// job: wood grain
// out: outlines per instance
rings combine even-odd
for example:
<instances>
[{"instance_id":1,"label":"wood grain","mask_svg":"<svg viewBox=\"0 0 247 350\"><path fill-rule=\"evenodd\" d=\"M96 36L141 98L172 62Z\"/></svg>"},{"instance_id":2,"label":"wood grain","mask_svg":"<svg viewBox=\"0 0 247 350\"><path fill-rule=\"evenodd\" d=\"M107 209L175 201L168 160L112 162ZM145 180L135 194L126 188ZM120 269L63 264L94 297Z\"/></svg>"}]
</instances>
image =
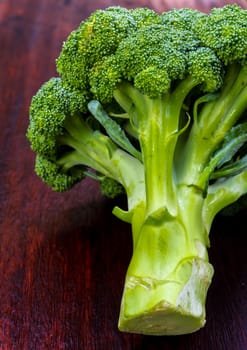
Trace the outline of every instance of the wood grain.
<instances>
[{"instance_id":1,"label":"wood grain","mask_svg":"<svg viewBox=\"0 0 247 350\"><path fill-rule=\"evenodd\" d=\"M44 0L40 1L22 0L0 0L0 165L1 172L0 181L0 350L106 350L176 349L181 350L247 350L247 273L246 252L247 238L245 226L239 224L244 218L244 213L235 218L216 219L211 235L210 259L215 268L215 276L209 292L207 305L208 319L204 329L192 335L173 337L150 337L120 333L117 329L117 321L125 273L131 254L131 242L130 227L113 217L111 213L113 203L100 195L97 185L93 180L86 180L67 193L63 194L52 193L33 173L34 157L25 136L28 120L28 108L31 97L37 90L40 84L55 74L55 60L67 35L86 17L95 9L119 4L126 7L149 6L161 12L169 8L187 5L206 11L211 7L233 2L219 1L132 1L124 0L120 1ZM245 1L238 1L243 6L247 5Z\"/></svg>"}]
</instances>

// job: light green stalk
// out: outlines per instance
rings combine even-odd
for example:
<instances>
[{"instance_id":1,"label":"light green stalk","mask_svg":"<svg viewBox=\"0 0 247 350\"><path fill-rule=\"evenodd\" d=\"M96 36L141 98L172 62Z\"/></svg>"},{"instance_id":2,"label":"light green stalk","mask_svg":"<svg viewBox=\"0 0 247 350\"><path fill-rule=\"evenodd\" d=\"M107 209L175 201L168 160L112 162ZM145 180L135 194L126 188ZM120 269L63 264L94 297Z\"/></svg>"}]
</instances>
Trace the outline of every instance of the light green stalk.
<instances>
[{"instance_id":1,"label":"light green stalk","mask_svg":"<svg viewBox=\"0 0 247 350\"><path fill-rule=\"evenodd\" d=\"M203 193L194 186L181 185L177 183L177 171L175 159L176 146L181 133L180 119L183 102L189 91L196 85L196 81L191 78L179 85L176 90L159 98L151 99L143 95L132 87L126 84L115 95L118 102L129 114L132 123L137 132L143 157L143 161L145 176L145 200L139 203L129 216L126 214L125 219L132 224L133 246L133 255L127 272L121 306L119 321L119 329L128 332L159 335L190 333L202 327L205 322L205 302L207 291L214 271L208 260L207 249L209 242L202 215L203 204L204 200ZM124 218L121 211L115 209L114 213L120 218Z\"/></svg>"},{"instance_id":2,"label":"light green stalk","mask_svg":"<svg viewBox=\"0 0 247 350\"><path fill-rule=\"evenodd\" d=\"M133 240L133 255L126 276L119 320L119 327L121 331L157 335L170 335L190 333L202 327L205 322L205 301L207 292L213 273L213 268L209 263L207 254L208 238L204 225L202 215L203 197L193 188L182 186L178 191L178 213L173 217L166 212L160 213L156 216L146 217L144 207L139 207L132 218Z\"/></svg>"}]
</instances>

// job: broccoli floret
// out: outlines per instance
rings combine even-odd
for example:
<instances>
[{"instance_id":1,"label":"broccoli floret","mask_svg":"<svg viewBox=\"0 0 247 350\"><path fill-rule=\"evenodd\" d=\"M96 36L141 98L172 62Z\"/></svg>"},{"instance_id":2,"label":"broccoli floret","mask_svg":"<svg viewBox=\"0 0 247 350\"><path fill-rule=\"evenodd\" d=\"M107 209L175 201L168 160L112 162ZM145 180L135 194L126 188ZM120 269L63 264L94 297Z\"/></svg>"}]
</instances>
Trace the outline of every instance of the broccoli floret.
<instances>
[{"instance_id":1,"label":"broccoli floret","mask_svg":"<svg viewBox=\"0 0 247 350\"><path fill-rule=\"evenodd\" d=\"M65 172L61 170L61 166L58 163L48 159L48 158L44 157L40 154L37 154L35 162L35 171L38 176L48 185L55 191L62 192L66 191L74 186L78 182L82 180L85 176L85 169L77 166L72 168L69 172Z\"/></svg>"},{"instance_id":2,"label":"broccoli floret","mask_svg":"<svg viewBox=\"0 0 247 350\"><path fill-rule=\"evenodd\" d=\"M194 29L194 25L197 23L200 18L205 16L206 14L194 9L188 8L183 8L177 9L175 8L165 12L161 14L162 22L165 26L172 27L175 29L190 31Z\"/></svg>"},{"instance_id":3,"label":"broccoli floret","mask_svg":"<svg viewBox=\"0 0 247 350\"><path fill-rule=\"evenodd\" d=\"M119 329L123 331L158 335L191 333L204 326L206 297L213 275L213 268L208 259L209 235L213 220L217 214L246 203L247 187L247 60L247 12L236 5L228 5L221 8L214 9L208 14L188 8L168 11L160 15L147 8L127 9L118 6L96 11L69 35L56 62L59 76L45 83L33 98L30 108L30 123L27 133L33 151L37 153L35 170L42 179L56 191L66 191L86 176L90 176L99 181L103 194L113 197L119 194L126 194L128 210L115 207L112 212L120 219L132 225L133 254L127 271L119 317Z\"/></svg>"},{"instance_id":4,"label":"broccoli floret","mask_svg":"<svg viewBox=\"0 0 247 350\"><path fill-rule=\"evenodd\" d=\"M97 179L101 182L106 177L118 182L124 187L125 172L127 177L128 170L125 163L131 164L129 151L138 157L138 151L130 143L124 133L117 124L113 120L110 126L112 130L110 134L113 139L127 150L127 153L122 149L118 148L111 138L106 135L101 131L97 120L92 121L87 109L85 108L87 99L81 92L75 89L71 89L59 78L51 78L48 82L44 83L32 100L30 108L30 123L27 132L27 136L31 144L32 149L38 154L35 169L38 175L55 191L64 191L69 189L86 176L90 176ZM137 159L132 157L137 170L140 162ZM122 159L121 165L116 166L114 162L118 162L118 158ZM115 186L116 191L115 196L119 193L120 186ZM128 181L132 177L130 168ZM113 185L110 192L113 197ZM105 125L103 121L98 117L101 123ZM135 179L139 176L135 173ZM96 114L98 108L94 109ZM104 113L103 109L100 114Z\"/></svg>"},{"instance_id":5,"label":"broccoli floret","mask_svg":"<svg viewBox=\"0 0 247 350\"><path fill-rule=\"evenodd\" d=\"M203 16L196 21L193 29L196 33L204 45L213 49L225 65L228 65L236 60L237 62L241 62L241 59L246 60L247 46L247 12L238 6L236 5L227 5L221 8L214 8L209 15Z\"/></svg>"},{"instance_id":6,"label":"broccoli floret","mask_svg":"<svg viewBox=\"0 0 247 350\"><path fill-rule=\"evenodd\" d=\"M44 83L37 93L32 99L32 102L30 108L30 124L28 130L28 135L33 151L37 152L52 159L57 154L57 143L56 139L57 135L61 134L63 130L66 118L69 115L73 115L79 112L85 112L87 109L87 99L86 95L75 89L71 90L66 89L60 78L51 78L48 82Z\"/></svg>"},{"instance_id":7,"label":"broccoli floret","mask_svg":"<svg viewBox=\"0 0 247 350\"><path fill-rule=\"evenodd\" d=\"M100 182L100 189L102 194L110 198L114 198L119 196L125 194L125 192L123 186L118 182L110 178L106 177L104 177Z\"/></svg>"},{"instance_id":8,"label":"broccoli floret","mask_svg":"<svg viewBox=\"0 0 247 350\"><path fill-rule=\"evenodd\" d=\"M115 52L120 42L126 37L137 30L137 28L148 25L150 23L157 23L161 18L153 11L149 9L142 9L128 10L118 6L110 7L104 10L98 10L91 14L85 21L81 22L79 28L72 32L64 43L62 51L57 60L57 69L60 76L70 84L83 90L88 87L88 74L93 65L105 57L110 55Z\"/></svg>"}]
</instances>

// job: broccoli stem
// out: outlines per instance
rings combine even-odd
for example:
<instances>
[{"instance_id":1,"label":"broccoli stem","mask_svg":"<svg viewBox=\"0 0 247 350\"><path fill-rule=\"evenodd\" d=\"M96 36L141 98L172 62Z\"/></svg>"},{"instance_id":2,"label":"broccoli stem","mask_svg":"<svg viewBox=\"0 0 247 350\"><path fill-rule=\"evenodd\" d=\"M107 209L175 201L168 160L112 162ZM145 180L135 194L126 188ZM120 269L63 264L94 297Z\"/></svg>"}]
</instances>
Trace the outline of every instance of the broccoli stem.
<instances>
[{"instance_id":1,"label":"broccoli stem","mask_svg":"<svg viewBox=\"0 0 247 350\"><path fill-rule=\"evenodd\" d=\"M143 165L139 160L120 148L107 136L98 131L93 131L87 123L78 115L71 116L66 122L64 128L64 133L59 137L58 141L59 145L69 147L69 151L65 153L57 160L57 164L61 166L64 171L68 171L73 167L79 165L86 166L95 170L100 174L116 180L118 182L125 188L128 200L128 207L130 211L141 202L145 200L144 187L144 176Z\"/></svg>"},{"instance_id":2,"label":"broccoli stem","mask_svg":"<svg viewBox=\"0 0 247 350\"><path fill-rule=\"evenodd\" d=\"M201 176L211 157L215 151L220 145L224 137L232 127L241 117L246 107L247 99L247 80L246 67L243 67L234 63L228 68L222 90L219 93L211 102L208 102L202 107L193 123L190 134L182 152L181 159L183 159L183 165L180 170L180 183L189 184L196 186L204 191L207 186L208 180L213 169L208 169L208 176ZM200 147L196 146L200 143Z\"/></svg>"},{"instance_id":3,"label":"broccoli stem","mask_svg":"<svg viewBox=\"0 0 247 350\"><path fill-rule=\"evenodd\" d=\"M146 197L146 214L147 216L159 209L165 204L166 208L170 213L172 215L176 213L176 206L174 194L175 192L173 174L173 157L176 141L176 133L178 126L177 110L170 104L166 103L167 98L163 98L159 99L148 99L147 104L146 112L148 116L146 121L143 126L139 127L139 138L141 146L145 171Z\"/></svg>"},{"instance_id":4,"label":"broccoli stem","mask_svg":"<svg viewBox=\"0 0 247 350\"><path fill-rule=\"evenodd\" d=\"M166 213L162 216L153 217L146 217L139 207L137 211L133 216L132 228L133 238L133 255L126 276L125 286L122 299L119 321L119 330L130 332L157 335L170 335L190 333L202 327L205 322L205 301L207 292L213 273L213 267L209 264L207 255L208 237L203 222L202 214L203 198L193 187L181 186L178 190L178 197L179 209L175 218ZM142 210L146 212L144 206Z\"/></svg>"},{"instance_id":5,"label":"broccoli stem","mask_svg":"<svg viewBox=\"0 0 247 350\"><path fill-rule=\"evenodd\" d=\"M228 67L222 88L217 99L213 99L211 103L207 103L200 114L198 126L203 130L203 137L208 138L215 134L215 132L220 135L225 134L236 122L246 108L247 94L247 68L234 63Z\"/></svg>"},{"instance_id":6,"label":"broccoli stem","mask_svg":"<svg viewBox=\"0 0 247 350\"><path fill-rule=\"evenodd\" d=\"M177 206L175 192L176 194L176 175L174 167L174 155L179 134L181 110L186 97L194 87L199 84L197 80L189 76L178 84L175 89L159 97L151 98L143 94L130 83L124 82L120 84L114 94L115 99L119 104L129 115L131 123L138 134L145 172L146 211L147 216L159 210L163 207L172 215L176 215Z\"/></svg>"},{"instance_id":7,"label":"broccoli stem","mask_svg":"<svg viewBox=\"0 0 247 350\"><path fill-rule=\"evenodd\" d=\"M152 99L146 96L127 83L121 85L115 95L116 99L129 115L132 124L137 131L143 158L145 177L145 201L140 203L134 208L130 222L132 226L133 248L133 255L127 272L119 319L119 329L123 331L148 334L179 334L192 332L202 327L205 321L205 302L207 290L210 284L213 273L213 269L208 261L207 248L209 242L202 215L204 198L202 192L191 186L177 185L177 165L175 159L176 146L182 129L180 124L183 105L185 98L198 83L193 77L189 77L177 85L175 89L162 96Z\"/></svg>"},{"instance_id":8,"label":"broccoli stem","mask_svg":"<svg viewBox=\"0 0 247 350\"><path fill-rule=\"evenodd\" d=\"M219 213L222 209L231 204L237 201L243 194L247 192L247 172L246 170L236 175L229 177L223 181L219 180L212 184L208 188L208 192L207 196L204 202L203 213L204 223L206 229L209 233L212 222L218 212Z\"/></svg>"}]
</instances>

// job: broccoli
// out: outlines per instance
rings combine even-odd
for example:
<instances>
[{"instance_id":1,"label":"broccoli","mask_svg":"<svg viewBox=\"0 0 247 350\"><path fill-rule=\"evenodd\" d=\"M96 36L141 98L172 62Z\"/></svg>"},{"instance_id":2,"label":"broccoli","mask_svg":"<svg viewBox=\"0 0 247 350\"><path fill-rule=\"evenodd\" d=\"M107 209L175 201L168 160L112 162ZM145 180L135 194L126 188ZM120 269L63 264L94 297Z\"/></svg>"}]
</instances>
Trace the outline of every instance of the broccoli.
<instances>
[{"instance_id":1,"label":"broccoli","mask_svg":"<svg viewBox=\"0 0 247 350\"><path fill-rule=\"evenodd\" d=\"M36 154L35 172L55 191L67 191L86 176L90 176L99 182L103 194L113 197L123 193L127 199L127 210L115 206L112 213L132 226L133 254L127 271L120 310L119 329L128 332L155 335L174 335L194 332L204 326L207 291L211 283L214 270L208 259L209 233L215 216L235 204L246 203L247 183L247 11L236 5L227 5L220 8L213 8L209 14L187 8L175 9L159 14L147 8L127 9L117 6L95 11L68 36L56 61L58 75L43 84L32 99L30 107L30 122L26 133L32 149Z\"/></svg>"}]
</instances>

